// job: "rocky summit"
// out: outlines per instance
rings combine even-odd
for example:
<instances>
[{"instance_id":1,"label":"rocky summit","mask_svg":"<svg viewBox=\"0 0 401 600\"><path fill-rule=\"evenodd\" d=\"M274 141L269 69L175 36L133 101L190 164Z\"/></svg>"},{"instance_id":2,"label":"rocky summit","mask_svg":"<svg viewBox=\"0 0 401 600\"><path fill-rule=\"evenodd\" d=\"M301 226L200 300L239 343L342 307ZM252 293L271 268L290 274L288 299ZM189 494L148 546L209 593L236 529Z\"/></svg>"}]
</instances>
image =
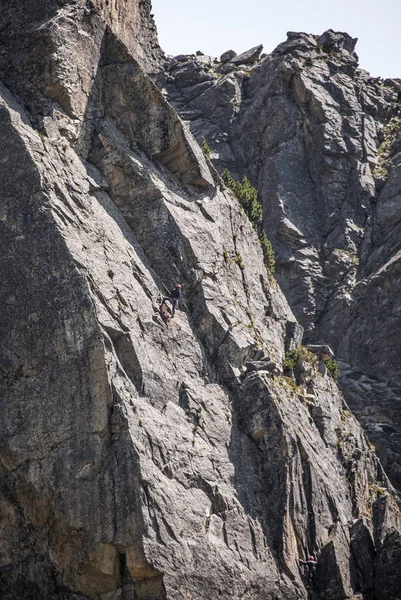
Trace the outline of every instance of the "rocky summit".
<instances>
[{"instance_id":1,"label":"rocky summit","mask_svg":"<svg viewBox=\"0 0 401 600\"><path fill-rule=\"evenodd\" d=\"M240 54L228 49L219 59L201 53L167 57L159 47L149 0L9 0L0 13L0 303L0 598L8 600L400 600L401 522L398 493L401 483L400 279L401 81L374 79L358 67L354 38L331 30L319 36L294 32L268 56L260 45ZM171 291L182 286L174 316L171 309Z\"/></svg>"}]
</instances>

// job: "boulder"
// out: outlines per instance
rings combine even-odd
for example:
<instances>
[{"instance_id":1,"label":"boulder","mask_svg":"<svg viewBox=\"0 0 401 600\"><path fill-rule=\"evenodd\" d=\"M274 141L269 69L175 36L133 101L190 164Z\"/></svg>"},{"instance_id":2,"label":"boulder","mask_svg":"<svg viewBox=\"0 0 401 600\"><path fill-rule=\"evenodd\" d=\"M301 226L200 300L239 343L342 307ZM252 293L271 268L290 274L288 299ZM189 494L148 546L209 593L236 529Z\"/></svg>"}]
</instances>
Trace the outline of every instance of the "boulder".
<instances>
[{"instance_id":1,"label":"boulder","mask_svg":"<svg viewBox=\"0 0 401 600\"><path fill-rule=\"evenodd\" d=\"M324 50L331 50L329 49L341 50L343 49L351 53L354 51L357 42L357 38L352 38L349 34L341 32L336 32L331 29L329 29L321 35L318 39L318 44L323 47Z\"/></svg>"},{"instance_id":2,"label":"boulder","mask_svg":"<svg viewBox=\"0 0 401 600\"><path fill-rule=\"evenodd\" d=\"M214 63L217 62L217 58L216 60L213 56L202 54L204 55L197 55L195 60L197 64L202 65L202 66L207 68L211 68Z\"/></svg>"},{"instance_id":3,"label":"boulder","mask_svg":"<svg viewBox=\"0 0 401 600\"><path fill-rule=\"evenodd\" d=\"M319 344L321 345L307 345L307 349L314 353L315 354L320 358L323 360L328 360L334 357L334 353L331 348L327 345Z\"/></svg>"},{"instance_id":4,"label":"boulder","mask_svg":"<svg viewBox=\"0 0 401 600\"><path fill-rule=\"evenodd\" d=\"M223 63L223 64L230 61L237 56L237 53L233 50L228 50L222 54L220 58L221 63Z\"/></svg>"},{"instance_id":5,"label":"boulder","mask_svg":"<svg viewBox=\"0 0 401 600\"><path fill-rule=\"evenodd\" d=\"M219 65L216 69L216 72L225 75L232 72L237 70L237 66L235 65L231 62L227 62L227 63Z\"/></svg>"},{"instance_id":6,"label":"boulder","mask_svg":"<svg viewBox=\"0 0 401 600\"><path fill-rule=\"evenodd\" d=\"M397 90L401 90L401 85L400 80L396 81L396 80L390 78L386 78L383 83L385 87L391 87Z\"/></svg>"},{"instance_id":7,"label":"boulder","mask_svg":"<svg viewBox=\"0 0 401 600\"><path fill-rule=\"evenodd\" d=\"M177 55L173 58L178 62L183 63L190 61L193 57L192 55L188 55L180 54L181 55Z\"/></svg>"},{"instance_id":8,"label":"boulder","mask_svg":"<svg viewBox=\"0 0 401 600\"><path fill-rule=\"evenodd\" d=\"M275 374L279 374L280 371L275 363L269 359L264 360L256 361L248 361L245 363L245 367L249 372L256 371L268 371Z\"/></svg>"},{"instance_id":9,"label":"boulder","mask_svg":"<svg viewBox=\"0 0 401 600\"><path fill-rule=\"evenodd\" d=\"M173 76L174 74L175 83L177 87L182 88L198 84L212 79L212 76L207 73L203 70L201 66L194 61L189 61L184 64L174 71Z\"/></svg>"},{"instance_id":10,"label":"boulder","mask_svg":"<svg viewBox=\"0 0 401 600\"><path fill-rule=\"evenodd\" d=\"M263 45L258 45L243 53L236 56L235 58L231 59L233 63L237 65L244 64L253 64L259 60L261 53L263 49Z\"/></svg>"},{"instance_id":11,"label":"boulder","mask_svg":"<svg viewBox=\"0 0 401 600\"><path fill-rule=\"evenodd\" d=\"M303 33L294 32L290 31L291 32L287 32L287 40L279 44L273 51L273 55L283 55L290 54L297 55L298 53L312 50L316 44L315 38L311 35Z\"/></svg>"}]
</instances>

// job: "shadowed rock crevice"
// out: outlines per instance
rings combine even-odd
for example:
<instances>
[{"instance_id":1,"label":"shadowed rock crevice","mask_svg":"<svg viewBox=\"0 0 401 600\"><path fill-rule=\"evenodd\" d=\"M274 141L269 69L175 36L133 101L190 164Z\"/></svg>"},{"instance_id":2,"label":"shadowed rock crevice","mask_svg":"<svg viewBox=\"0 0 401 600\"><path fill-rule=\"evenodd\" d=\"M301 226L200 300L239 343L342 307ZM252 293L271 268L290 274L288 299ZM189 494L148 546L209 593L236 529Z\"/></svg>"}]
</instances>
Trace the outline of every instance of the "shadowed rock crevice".
<instances>
[{"instance_id":1,"label":"shadowed rock crevice","mask_svg":"<svg viewBox=\"0 0 401 600\"><path fill-rule=\"evenodd\" d=\"M105 328L111 340L118 359L125 372L134 385L138 393L141 394L143 389L143 373L140 362L137 355L133 344L128 333L109 328Z\"/></svg>"}]
</instances>

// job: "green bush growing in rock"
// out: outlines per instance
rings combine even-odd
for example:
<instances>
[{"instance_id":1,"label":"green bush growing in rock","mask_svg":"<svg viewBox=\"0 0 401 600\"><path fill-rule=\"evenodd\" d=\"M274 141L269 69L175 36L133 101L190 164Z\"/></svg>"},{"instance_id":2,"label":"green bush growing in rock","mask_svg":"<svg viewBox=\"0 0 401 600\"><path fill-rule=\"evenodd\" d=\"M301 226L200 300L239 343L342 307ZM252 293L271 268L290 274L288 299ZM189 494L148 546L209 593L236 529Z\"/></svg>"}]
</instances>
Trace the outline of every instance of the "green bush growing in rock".
<instances>
[{"instance_id":1,"label":"green bush growing in rock","mask_svg":"<svg viewBox=\"0 0 401 600\"><path fill-rule=\"evenodd\" d=\"M268 273L271 276L275 273L275 254L272 245L265 232L263 231L259 234L259 238L263 253L265 266Z\"/></svg>"},{"instance_id":2,"label":"green bush growing in rock","mask_svg":"<svg viewBox=\"0 0 401 600\"><path fill-rule=\"evenodd\" d=\"M210 160L211 152L210 147L206 140L204 136L203 135L202 140L201 148L204 155L207 160Z\"/></svg>"},{"instance_id":3,"label":"green bush growing in rock","mask_svg":"<svg viewBox=\"0 0 401 600\"><path fill-rule=\"evenodd\" d=\"M229 189L233 190L233 189L235 185L235 181L233 177L231 175L228 169L227 168L223 170L222 177L224 183Z\"/></svg>"},{"instance_id":4,"label":"green bush growing in rock","mask_svg":"<svg viewBox=\"0 0 401 600\"><path fill-rule=\"evenodd\" d=\"M327 369L331 375L333 379L337 379L337 378L339 374L339 369L337 361L334 359L329 359L325 361L324 361Z\"/></svg>"},{"instance_id":5,"label":"green bush growing in rock","mask_svg":"<svg viewBox=\"0 0 401 600\"><path fill-rule=\"evenodd\" d=\"M285 373L291 373L295 367L298 360L298 350L293 350L291 351L286 353L285 358L283 362L283 368Z\"/></svg>"},{"instance_id":6,"label":"green bush growing in rock","mask_svg":"<svg viewBox=\"0 0 401 600\"><path fill-rule=\"evenodd\" d=\"M245 269L245 265L242 257L239 251L237 251L235 252L234 261L243 272Z\"/></svg>"},{"instance_id":7,"label":"green bush growing in rock","mask_svg":"<svg viewBox=\"0 0 401 600\"><path fill-rule=\"evenodd\" d=\"M301 346L298 348L287 352L284 359L283 364L284 372L291 373L296 366L299 361L306 362L313 365L316 364L318 359L316 355L304 346Z\"/></svg>"},{"instance_id":8,"label":"green bush growing in rock","mask_svg":"<svg viewBox=\"0 0 401 600\"><path fill-rule=\"evenodd\" d=\"M277 383L279 387L289 390L290 390L298 396L303 397L303 392L301 387L297 385L296 381L290 377L286 376L280 376L275 378L275 382Z\"/></svg>"},{"instance_id":9,"label":"green bush growing in rock","mask_svg":"<svg viewBox=\"0 0 401 600\"><path fill-rule=\"evenodd\" d=\"M263 212L261 203L258 200L258 190L250 184L250 182L246 176L243 178L242 182L234 179L231 175L227 168L222 172L222 178L225 184L239 201L243 207L249 219L256 230L258 230L262 222Z\"/></svg>"},{"instance_id":10,"label":"green bush growing in rock","mask_svg":"<svg viewBox=\"0 0 401 600\"><path fill-rule=\"evenodd\" d=\"M250 182L245 175L242 181L236 180L232 177L228 169L225 169L222 174L222 178L226 186L235 196L243 207L251 223L259 235L259 240L262 248L266 270L271 277L275 269L275 258L272 246L265 232L260 230L263 217L263 212L262 205L258 199L258 191Z\"/></svg>"},{"instance_id":11,"label":"green bush growing in rock","mask_svg":"<svg viewBox=\"0 0 401 600\"><path fill-rule=\"evenodd\" d=\"M228 169L225 169L222 174L222 178L225 184L233 193L240 202L255 228L262 222L262 207L257 198L258 196L258 192L256 188L251 185L249 179L245 176L242 181L236 180L232 177ZM251 218L251 214L253 215L253 219Z\"/></svg>"},{"instance_id":12,"label":"green bush growing in rock","mask_svg":"<svg viewBox=\"0 0 401 600\"><path fill-rule=\"evenodd\" d=\"M247 177L245 176L242 181L235 181L233 191L236 196L244 208L247 215L256 230L257 230L262 222L263 213L261 204L258 200L258 192L256 188L251 185Z\"/></svg>"}]
</instances>

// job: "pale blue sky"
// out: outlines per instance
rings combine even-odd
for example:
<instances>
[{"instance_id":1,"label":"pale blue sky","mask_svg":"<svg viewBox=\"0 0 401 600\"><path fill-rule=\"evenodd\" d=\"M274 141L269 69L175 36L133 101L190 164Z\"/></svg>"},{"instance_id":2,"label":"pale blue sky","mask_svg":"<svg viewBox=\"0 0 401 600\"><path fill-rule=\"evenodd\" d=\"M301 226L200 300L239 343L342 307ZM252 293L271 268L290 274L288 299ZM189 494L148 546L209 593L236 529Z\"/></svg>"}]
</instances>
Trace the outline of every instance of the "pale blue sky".
<instances>
[{"instance_id":1,"label":"pale blue sky","mask_svg":"<svg viewBox=\"0 0 401 600\"><path fill-rule=\"evenodd\" d=\"M330 28L348 33L359 38L356 51L360 59L360 66L375 76L401 78L401 0L273 0L180 0L152 0L154 14L159 33L160 44L167 54L194 53L198 50L216 56L231 48L239 53L260 43L264 43L264 51L268 53L281 42L285 40L287 31L302 31L319 34Z\"/></svg>"}]
</instances>

